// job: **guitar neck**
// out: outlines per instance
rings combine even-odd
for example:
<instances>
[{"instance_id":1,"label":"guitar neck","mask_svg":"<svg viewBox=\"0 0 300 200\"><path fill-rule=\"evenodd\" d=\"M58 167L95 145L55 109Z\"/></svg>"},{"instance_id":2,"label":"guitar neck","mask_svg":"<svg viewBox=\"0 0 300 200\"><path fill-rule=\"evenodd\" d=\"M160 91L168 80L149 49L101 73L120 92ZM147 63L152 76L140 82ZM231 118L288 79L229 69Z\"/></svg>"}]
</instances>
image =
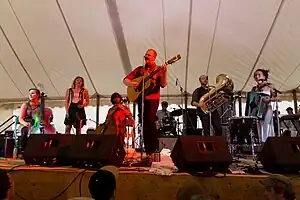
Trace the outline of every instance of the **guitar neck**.
<instances>
[{"instance_id":1,"label":"guitar neck","mask_svg":"<svg viewBox=\"0 0 300 200\"><path fill-rule=\"evenodd\" d=\"M149 76L145 77L144 81L146 82L147 81L150 79L156 74L160 71L160 67L159 67L151 73L150 74Z\"/></svg>"}]
</instances>

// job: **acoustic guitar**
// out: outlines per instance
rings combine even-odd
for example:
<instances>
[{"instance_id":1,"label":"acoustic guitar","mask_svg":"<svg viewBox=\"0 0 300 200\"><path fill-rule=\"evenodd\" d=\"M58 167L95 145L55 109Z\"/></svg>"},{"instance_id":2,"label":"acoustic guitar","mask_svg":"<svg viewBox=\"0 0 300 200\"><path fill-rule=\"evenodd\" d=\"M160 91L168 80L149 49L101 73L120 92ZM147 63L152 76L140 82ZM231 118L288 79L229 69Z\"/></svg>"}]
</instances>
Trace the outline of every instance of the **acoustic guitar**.
<instances>
[{"instance_id":1,"label":"acoustic guitar","mask_svg":"<svg viewBox=\"0 0 300 200\"><path fill-rule=\"evenodd\" d=\"M130 86L127 87L127 96L130 102L136 102L142 93L142 92L146 90L152 86L151 82L151 78L161 70L161 67L159 67L151 73L149 75L145 73L144 76L141 76L134 79L132 80L139 83L139 86L136 87ZM168 65L172 64L181 59L181 57L178 53L178 55L173 57L166 62L164 63L167 65ZM144 88L143 85L143 81L144 83ZM144 78L144 82L143 80Z\"/></svg>"}]
</instances>

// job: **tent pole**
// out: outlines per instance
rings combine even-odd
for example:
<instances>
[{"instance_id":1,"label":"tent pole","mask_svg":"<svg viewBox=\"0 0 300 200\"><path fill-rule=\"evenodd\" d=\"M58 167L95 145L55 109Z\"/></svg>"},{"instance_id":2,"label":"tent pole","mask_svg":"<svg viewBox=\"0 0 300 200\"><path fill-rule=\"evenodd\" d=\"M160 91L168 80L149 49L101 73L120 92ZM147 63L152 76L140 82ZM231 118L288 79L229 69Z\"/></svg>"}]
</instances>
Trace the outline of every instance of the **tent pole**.
<instances>
[{"instance_id":1,"label":"tent pole","mask_svg":"<svg viewBox=\"0 0 300 200\"><path fill-rule=\"evenodd\" d=\"M100 104L100 96L98 93L96 96L96 126L100 125L99 124L99 118Z\"/></svg>"},{"instance_id":2,"label":"tent pole","mask_svg":"<svg viewBox=\"0 0 300 200\"><path fill-rule=\"evenodd\" d=\"M295 113L298 113L298 108L297 95L297 91L294 89L292 92L293 96L294 108Z\"/></svg>"},{"instance_id":3,"label":"tent pole","mask_svg":"<svg viewBox=\"0 0 300 200\"><path fill-rule=\"evenodd\" d=\"M188 115L187 110L188 94L186 90L184 93L184 109L185 107L183 118L184 116L183 123L184 121L183 126L183 135L187 135L187 113Z\"/></svg>"},{"instance_id":4,"label":"tent pole","mask_svg":"<svg viewBox=\"0 0 300 200\"><path fill-rule=\"evenodd\" d=\"M134 150L135 146L135 139L137 134L136 133L136 125L135 127L134 125L133 129L132 133L133 131L133 136L132 147ZM136 103L133 103L133 109L132 113L134 121L136 122Z\"/></svg>"}]
</instances>

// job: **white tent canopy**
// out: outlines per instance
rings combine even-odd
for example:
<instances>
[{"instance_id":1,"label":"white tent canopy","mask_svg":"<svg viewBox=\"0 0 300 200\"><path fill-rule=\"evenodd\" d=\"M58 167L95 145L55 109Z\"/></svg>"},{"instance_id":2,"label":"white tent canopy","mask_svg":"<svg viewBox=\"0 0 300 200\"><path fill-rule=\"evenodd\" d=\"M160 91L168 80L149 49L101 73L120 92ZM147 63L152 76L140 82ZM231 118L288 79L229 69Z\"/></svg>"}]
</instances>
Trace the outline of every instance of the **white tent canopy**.
<instances>
[{"instance_id":1,"label":"white tent canopy","mask_svg":"<svg viewBox=\"0 0 300 200\"><path fill-rule=\"evenodd\" d=\"M10 102L26 98L28 89L32 87L39 87L48 95L49 99L63 99L67 88L71 85L72 79L78 75L84 77L86 86L92 96L96 93L107 96L116 91L126 95L126 88L122 83L123 77L136 66L143 64L143 56L147 48L154 48L159 52L158 63L162 63L168 58L180 53L183 59L169 68L169 83L167 88L162 90L162 94L166 96L173 96L180 95L180 85L190 93L198 86L198 76L207 73L213 86L215 77L221 73L231 76L235 85L235 91L249 91L254 84L252 76L253 72L256 68L270 69L270 82L274 83L279 90L288 91L298 88L300 71L300 27L299 23L300 15L300 0L283 1L279 0L196 0L192 1L182 0L155 0L151 1L137 0L34 0L0 0L0 78L2 85L0 89L0 101Z\"/></svg>"}]
</instances>

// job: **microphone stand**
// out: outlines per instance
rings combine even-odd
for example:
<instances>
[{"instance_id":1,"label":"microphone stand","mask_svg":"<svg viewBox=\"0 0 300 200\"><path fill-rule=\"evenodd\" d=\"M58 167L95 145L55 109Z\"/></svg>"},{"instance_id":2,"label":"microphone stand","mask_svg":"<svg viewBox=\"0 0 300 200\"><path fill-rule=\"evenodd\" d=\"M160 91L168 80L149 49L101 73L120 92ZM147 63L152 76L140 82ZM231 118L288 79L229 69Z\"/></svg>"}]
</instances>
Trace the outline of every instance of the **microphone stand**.
<instances>
[{"instance_id":1,"label":"microphone stand","mask_svg":"<svg viewBox=\"0 0 300 200\"><path fill-rule=\"evenodd\" d=\"M185 135L186 135L186 115L185 117L186 111L184 114L184 110L182 106L179 106L181 110L183 119L183 130L182 134ZM183 105L183 96L184 94L183 89L180 83L178 78L176 78L176 87L177 85L180 89L181 95L180 94L181 101L181 105Z\"/></svg>"},{"instance_id":2,"label":"microphone stand","mask_svg":"<svg viewBox=\"0 0 300 200\"><path fill-rule=\"evenodd\" d=\"M280 135L280 125L279 112L278 99L275 99L275 110L276 114L277 126L277 133L275 133L276 135L274 136L279 137ZM273 90L275 94L274 97L275 97L279 96L276 94L281 94L283 93L270 85L267 85L269 88Z\"/></svg>"},{"instance_id":3,"label":"microphone stand","mask_svg":"<svg viewBox=\"0 0 300 200\"><path fill-rule=\"evenodd\" d=\"M180 106L179 106L182 112L183 120L183 133L181 134L186 135L187 135L187 121L189 121L191 125L193 130L195 130L195 128L189 115L188 114L188 110L187 108L184 113L184 109ZM188 92L183 92L183 89L178 79L176 79L176 86L179 86L181 93L181 103L183 106L183 96L188 94L186 93Z\"/></svg>"},{"instance_id":4,"label":"microphone stand","mask_svg":"<svg viewBox=\"0 0 300 200\"><path fill-rule=\"evenodd\" d=\"M146 63L144 61L143 65L143 69L142 84L142 97L141 102L142 100L141 104L142 107L141 111L142 109L141 118L142 118L141 123L140 140L140 149L141 153L140 157L141 161L143 157L143 142L144 126L144 108L145 92L145 67ZM144 57L143 58L144 60Z\"/></svg>"}]
</instances>

